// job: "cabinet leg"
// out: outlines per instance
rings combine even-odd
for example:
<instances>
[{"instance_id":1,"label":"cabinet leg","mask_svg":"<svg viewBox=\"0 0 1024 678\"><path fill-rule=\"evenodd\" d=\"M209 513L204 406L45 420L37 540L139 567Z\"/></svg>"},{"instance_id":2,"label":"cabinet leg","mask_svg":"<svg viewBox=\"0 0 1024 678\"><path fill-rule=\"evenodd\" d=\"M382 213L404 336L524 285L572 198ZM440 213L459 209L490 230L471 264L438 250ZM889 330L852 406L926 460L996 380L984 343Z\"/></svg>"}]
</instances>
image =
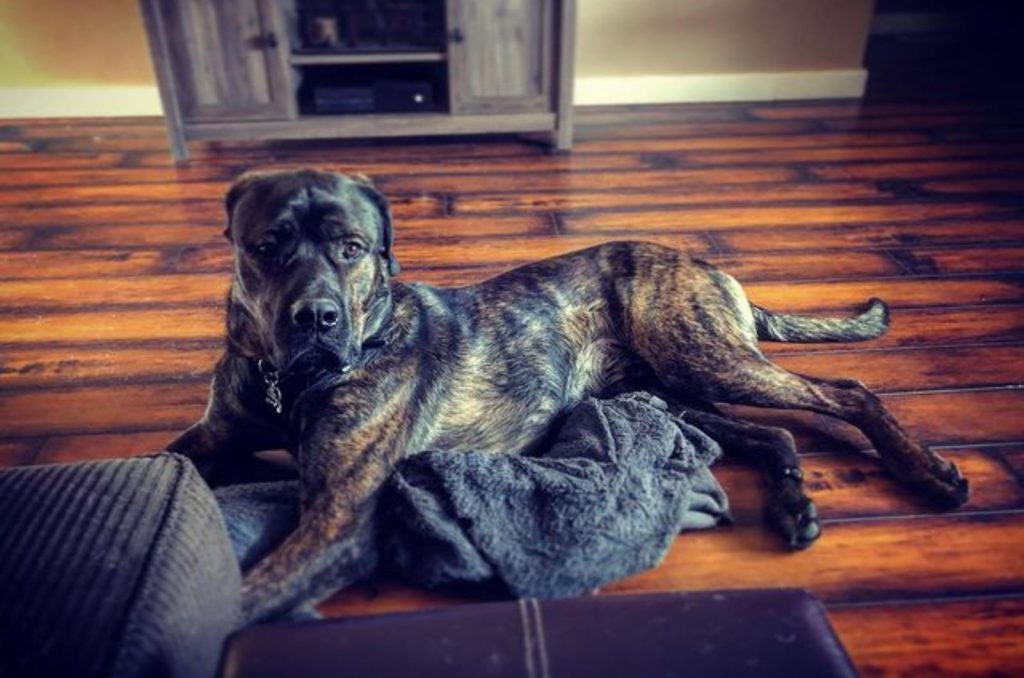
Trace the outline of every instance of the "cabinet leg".
<instances>
[{"instance_id":1,"label":"cabinet leg","mask_svg":"<svg viewBox=\"0 0 1024 678\"><path fill-rule=\"evenodd\" d=\"M165 113L165 121L167 136L172 156L175 163L182 163L188 160L189 154L186 138L183 127L177 119Z\"/></svg>"},{"instance_id":2,"label":"cabinet leg","mask_svg":"<svg viewBox=\"0 0 1024 678\"><path fill-rule=\"evenodd\" d=\"M180 131L168 129L168 136L172 157L176 163L183 163L187 161L189 157L189 153L186 140Z\"/></svg>"},{"instance_id":3,"label":"cabinet leg","mask_svg":"<svg viewBox=\"0 0 1024 678\"><path fill-rule=\"evenodd\" d=\"M571 150L573 138L573 127L571 119L561 118L552 134L552 151L567 151Z\"/></svg>"}]
</instances>

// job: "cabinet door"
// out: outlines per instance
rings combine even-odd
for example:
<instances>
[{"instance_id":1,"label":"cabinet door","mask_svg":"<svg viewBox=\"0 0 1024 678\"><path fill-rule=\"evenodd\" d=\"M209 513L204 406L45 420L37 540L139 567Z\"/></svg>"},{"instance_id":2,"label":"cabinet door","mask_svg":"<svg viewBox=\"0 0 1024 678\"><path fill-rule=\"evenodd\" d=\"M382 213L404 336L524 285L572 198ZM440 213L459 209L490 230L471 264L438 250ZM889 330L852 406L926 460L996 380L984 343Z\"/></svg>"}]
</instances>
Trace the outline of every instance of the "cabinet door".
<instances>
[{"instance_id":1,"label":"cabinet door","mask_svg":"<svg viewBox=\"0 0 1024 678\"><path fill-rule=\"evenodd\" d=\"M186 122L196 122L287 118L294 105L287 82L287 39L278 32L276 0L157 0L177 96L182 115Z\"/></svg>"},{"instance_id":2,"label":"cabinet door","mask_svg":"<svg viewBox=\"0 0 1024 678\"><path fill-rule=\"evenodd\" d=\"M551 110L550 86L551 75L552 9L554 0L448 0L449 70L450 103L453 113L488 113L542 111Z\"/></svg>"}]
</instances>

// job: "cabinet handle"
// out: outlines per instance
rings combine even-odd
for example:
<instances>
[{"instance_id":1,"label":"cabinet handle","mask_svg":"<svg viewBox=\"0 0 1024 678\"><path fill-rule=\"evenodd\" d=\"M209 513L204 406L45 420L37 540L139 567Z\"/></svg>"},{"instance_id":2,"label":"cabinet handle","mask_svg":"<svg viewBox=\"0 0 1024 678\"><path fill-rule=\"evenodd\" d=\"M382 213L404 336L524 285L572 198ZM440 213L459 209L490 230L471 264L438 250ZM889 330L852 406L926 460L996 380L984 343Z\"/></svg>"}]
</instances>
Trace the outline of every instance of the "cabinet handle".
<instances>
[{"instance_id":1,"label":"cabinet handle","mask_svg":"<svg viewBox=\"0 0 1024 678\"><path fill-rule=\"evenodd\" d=\"M464 42L464 35L460 29L456 26L449 34L449 38L450 42L458 44Z\"/></svg>"},{"instance_id":2,"label":"cabinet handle","mask_svg":"<svg viewBox=\"0 0 1024 678\"><path fill-rule=\"evenodd\" d=\"M271 49L276 49L278 46L278 41L275 33L271 31L266 34L264 38L264 44L266 48Z\"/></svg>"}]
</instances>

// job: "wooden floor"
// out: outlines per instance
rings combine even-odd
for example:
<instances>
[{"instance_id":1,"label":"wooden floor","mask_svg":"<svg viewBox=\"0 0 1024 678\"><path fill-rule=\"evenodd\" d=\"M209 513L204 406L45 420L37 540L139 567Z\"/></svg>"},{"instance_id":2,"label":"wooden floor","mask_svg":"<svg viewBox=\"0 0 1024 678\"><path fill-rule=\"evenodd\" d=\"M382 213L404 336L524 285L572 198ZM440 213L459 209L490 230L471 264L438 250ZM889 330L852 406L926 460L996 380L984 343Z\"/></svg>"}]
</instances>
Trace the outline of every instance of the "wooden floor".
<instances>
[{"instance_id":1,"label":"wooden floor","mask_svg":"<svg viewBox=\"0 0 1024 678\"><path fill-rule=\"evenodd\" d=\"M805 586L824 600L857 665L867 675L1024 675L1024 229L1024 118L1002 109L943 103L921 105L789 104L594 109L581 114L574 154L550 157L541 147L511 139L356 145L336 143L198 146L189 167L170 166L165 138L157 120L45 121L0 126L0 464L17 465L122 456L156 450L200 414L222 331L222 302L230 269L220 198L232 177L244 169L305 163L373 174L394 202L402 278L441 284L467 284L524 262L613 239L642 238L686 249L725 267L743 281L755 303L788 311L848 310L875 294L894 305L893 328L886 338L858 345L767 345L766 350L785 367L812 374L856 376L878 391L912 432L956 460L973 484L973 498L961 512L938 514L905 493L858 450L867 444L846 427L817 416L761 411L755 416L792 427L804 455L810 489L825 519L824 536L807 552L788 553L761 522L758 476L733 462L718 469L735 505L736 526L681 537L661 567L607 587L606 593L764 586ZM387 583L345 591L325 607L336 615L469 603L470 599L423 593Z\"/></svg>"}]
</instances>

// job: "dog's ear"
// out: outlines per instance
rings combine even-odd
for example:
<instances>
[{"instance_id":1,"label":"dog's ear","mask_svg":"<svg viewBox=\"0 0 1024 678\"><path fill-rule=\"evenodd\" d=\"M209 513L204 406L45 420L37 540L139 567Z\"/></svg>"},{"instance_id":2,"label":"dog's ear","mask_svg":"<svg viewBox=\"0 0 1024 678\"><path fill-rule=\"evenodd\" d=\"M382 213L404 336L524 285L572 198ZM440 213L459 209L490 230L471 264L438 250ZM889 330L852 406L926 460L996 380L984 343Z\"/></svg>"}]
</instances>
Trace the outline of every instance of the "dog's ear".
<instances>
[{"instance_id":1,"label":"dog's ear","mask_svg":"<svg viewBox=\"0 0 1024 678\"><path fill-rule=\"evenodd\" d=\"M233 241L232 223L234 211L238 203L253 185L256 181L266 175L266 172L247 172L238 177L225 196L225 207L227 219L227 225L223 233L229 241Z\"/></svg>"},{"instance_id":2,"label":"dog's ear","mask_svg":"<svg viewBox=\"0 0 1024 678\"><path fill-rule=\"evenodd\" d=\"M377 190L370 178L361 174L356 174L350 176L361 191L377 209L380 215L382 226L382 248L379 254L386 259L389 275L394 276L399 273L400 267L393 251L393 244L394 240L392 218L389 203L383 194Z\"/></svg>"}]
</instances>

